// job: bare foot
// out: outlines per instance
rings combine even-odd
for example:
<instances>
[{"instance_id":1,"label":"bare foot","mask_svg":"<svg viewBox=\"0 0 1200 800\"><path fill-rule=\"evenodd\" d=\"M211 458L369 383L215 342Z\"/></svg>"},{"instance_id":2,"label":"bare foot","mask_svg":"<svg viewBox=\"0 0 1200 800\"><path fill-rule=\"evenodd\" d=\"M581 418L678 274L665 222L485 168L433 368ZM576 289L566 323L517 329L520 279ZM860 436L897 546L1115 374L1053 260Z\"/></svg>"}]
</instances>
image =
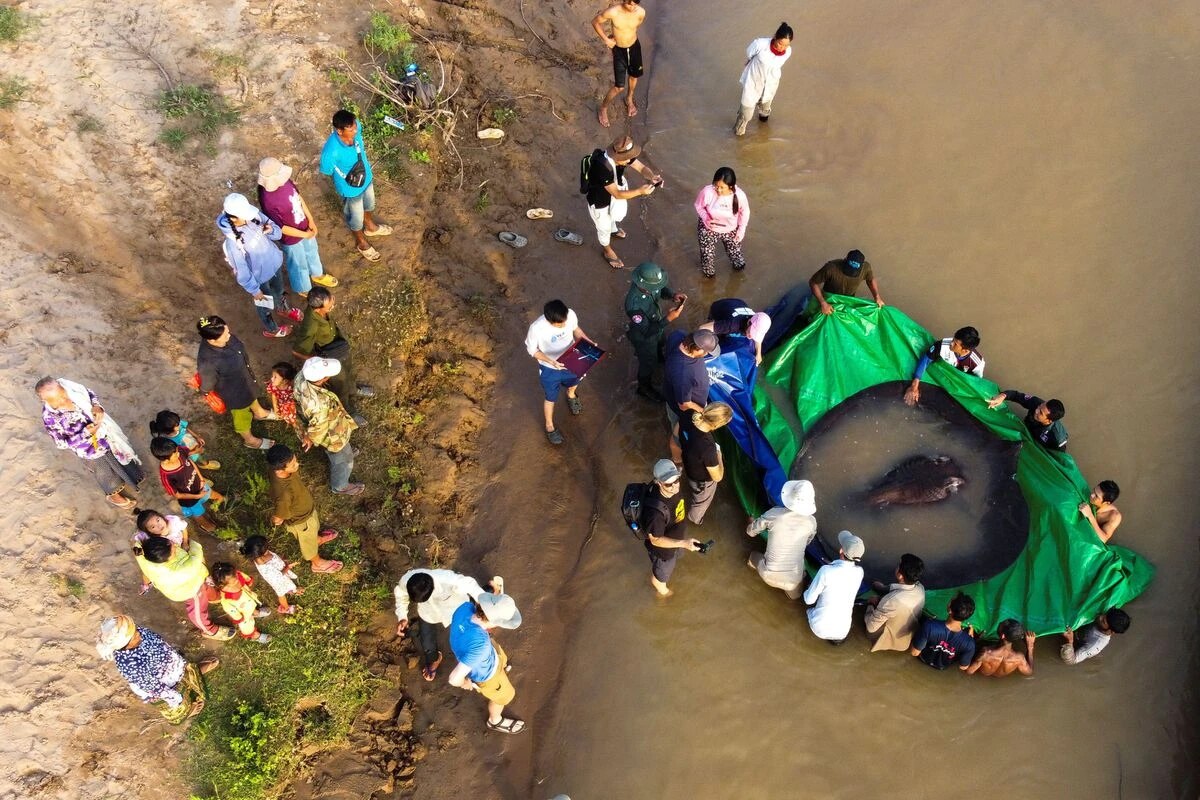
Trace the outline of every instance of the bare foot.
<instances>
[{"instance_id":1,"label":"bare foot","mask_svg":"<svg viewBox=\"0 0 1200 800\"><path fill-rule=\"evenodd\" d=\"M599 122L603 127L608 128L610 125L606 106L602 105L599 110L598 117Z\"/></svg>"},{"instance_id":2,"label":"bare foot","mask_svg":"<svg viewBox=\"0 0 1200 800\"><path fill-rule=\"evenodd\" d=\"M631 118L637 116L638 110L635 104L632 101L627 104L627 115Z\"/></svg>"}]
</instances>

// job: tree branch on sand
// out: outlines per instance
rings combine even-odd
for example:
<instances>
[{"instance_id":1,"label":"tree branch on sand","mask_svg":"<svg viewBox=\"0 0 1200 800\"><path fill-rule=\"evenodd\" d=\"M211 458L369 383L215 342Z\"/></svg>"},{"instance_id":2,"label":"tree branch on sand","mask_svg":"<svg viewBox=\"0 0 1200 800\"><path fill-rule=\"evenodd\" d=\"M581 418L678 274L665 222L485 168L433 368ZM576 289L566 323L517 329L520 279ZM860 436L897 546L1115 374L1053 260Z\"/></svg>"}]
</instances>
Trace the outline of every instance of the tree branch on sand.
<instances>
[{"instance_id":1,"label":"tree branch on sand","mask_svg":"<svg viewBox=\"0 0 1200 800\"><path fill-rule=\"evenodd\" d=\"M438 47L428 38L416 30L409 29L410 33L428 45L434 53L438 65L439 77L433 104L427 108L415 98L405 96L403 80L398 80L387 67L395 61L387 54L381 53L364 43L369 62L362 65L351 64L344 54L338 56L338 64L355 84L396 107L404 110L410 125L418 129L434 129L439 131L441 140L453 154L458 163L458 185L462 188L464 177L464 164L454 140L459 113L452 102L462 86L462 78L456 75L457 83L451 91L447 92L447 85L452 67L444 61Z\"/></svg>"}]
</instances>

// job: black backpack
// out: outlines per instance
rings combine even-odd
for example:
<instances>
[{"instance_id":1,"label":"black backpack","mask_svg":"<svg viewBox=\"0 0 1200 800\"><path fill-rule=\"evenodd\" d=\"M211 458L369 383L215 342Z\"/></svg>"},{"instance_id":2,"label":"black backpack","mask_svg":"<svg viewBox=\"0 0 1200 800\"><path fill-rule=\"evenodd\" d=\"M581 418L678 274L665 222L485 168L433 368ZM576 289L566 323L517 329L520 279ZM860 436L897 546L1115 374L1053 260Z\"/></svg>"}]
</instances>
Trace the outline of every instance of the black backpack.
<instances>
[{"instance_id":1,"label":"black backpack","mask_svg":"<svg viewBox=\"0 0 1200 800\"><path fill-rule=\"evenodd\" d=\"M629 483L624 491L621 503L622 514L631 531L638 540L645 540L646 536L642 522L643 514L647 508L647 501L653 491L654 483L650 482L642 483Z\"/></svg>"},{"instance_id":2,"label":"black backpack","mask_svg":"<svg viewBox=\"0 0 1200 800\"><path fill-rule=\"evenodd\" d=\"M606 160L605 155L605 151L601 149L596 149L590 154L584 156L580 162L580 194L587 194L593 181L592 173L595 165L604 165Z\"/></svg>"}]
</instances>

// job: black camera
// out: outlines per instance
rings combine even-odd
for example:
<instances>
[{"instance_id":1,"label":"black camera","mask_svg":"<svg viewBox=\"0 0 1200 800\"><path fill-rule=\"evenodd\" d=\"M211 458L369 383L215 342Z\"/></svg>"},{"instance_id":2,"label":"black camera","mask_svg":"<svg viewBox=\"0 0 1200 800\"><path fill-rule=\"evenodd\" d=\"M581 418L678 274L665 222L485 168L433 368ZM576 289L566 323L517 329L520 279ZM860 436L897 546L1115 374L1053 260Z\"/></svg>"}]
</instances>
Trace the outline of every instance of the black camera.
<instances>
[{"instance_id":1,"label":"black camera","mask_svg":"<svg viewBox=\"0 0 1200 800\"><path fill-rule=\"evenodd\" d=\"M697 552L701 554L706 554L711 548L715 544L715 540L711 539L705 542L699 544Z\"/></svg>"}]
</instances>

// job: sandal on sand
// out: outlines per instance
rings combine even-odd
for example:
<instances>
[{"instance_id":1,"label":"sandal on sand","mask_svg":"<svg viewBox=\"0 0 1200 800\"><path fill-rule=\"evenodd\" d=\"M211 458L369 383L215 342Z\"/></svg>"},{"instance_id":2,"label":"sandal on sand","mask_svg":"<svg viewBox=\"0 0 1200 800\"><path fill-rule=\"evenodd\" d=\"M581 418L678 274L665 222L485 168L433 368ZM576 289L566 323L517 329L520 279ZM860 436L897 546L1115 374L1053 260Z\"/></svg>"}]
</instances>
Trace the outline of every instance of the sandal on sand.
<instances>
[{"instance_id":1,"label":"sandal on sand","mask_svg":"<svg viewBox=\"0 0 1200 800\"><path fill-rule=\"evenodd\" d=\"M216 669L220 664L220 659L215 656L210 656L203 659L198 663L198 667L201 674L206 674Z\"/></svg>"},{"instance_id":2,"label":"sandal on sand","mask_svg":"<svg viewBox=\"0 0 1200 800\"><path fill-rule=\"evenodd\" d=\"M579 246L583 245L583 237L565 228L561 228L555 231L554 236L555 240L561 242Z\"/></svg>"},{"instance_id":3,"label":"sandal on sand","mask_svg":"<svg viewBox=\"0 0 1200 800\"><path fill-rule=\"evenodd\" d=\"M538 207L540 208L529 208L526 213L527 218L532 220L545 219L549 219L553 218L553 210Z\"/></svg>"},{"instance_id":4,"label":"sandal on sand","mask_svg":"<svg viewBox=\"0 0 1200 800\"><path fill-rule=\"evenodd\" d=\"M274 440L264 437L260 439L260 443L257 447L244 442L244 446L250 449L253 449L265 451L270 449L275 444Z\"/></svg>"},{"instance_id":5,"label":"sandal on sand","mask_svg":"<svg viewBox=\"0 0 1200 800\"><path fill-rule=\"evenodd\" d=\"M564 438L557 429L544 432L548 441L553 445L560 445L564 442Z\"/></svg>"},{"instance_id":6,"label":"sandal on sand","mask_svg":"<svg viewBox=\"0 0 1200 800\"><path fill-rule=\"evenodd\" d=\"M284 338L290 335L292 331L292 327L288 325L279 326L274 332L264 330L262 333L263 336L269 338Z\"/></svg>"},{"instance_id":7,"label":"sandal on sand","mask_svg":"<svg viewBox=\"0 0 1200 800\"><path fill-rule=\"evenodd\" d=\"M612 235L614 238L623 239L627 238L627 232L623 229L618 228Z\"/></svg>"},{"instance_id":8,"label":"sandal on sand","mask_svg":"<svg viewBox=\"0 0 1200 800\"><path fill-rule=\"evenodd\" d=\"M521 732L525 727L525 723L520 720L502 717L498 723L486 722L487 729L508 734L515 734Z\"/></svg>"},{"instance_id":9,"label":"sandal on sand","mask_svg":"<svg viewBox=\"0 0 1200 800\"><path fill-rule=\"evenodd\" d=\"M572 415L577 415L581 414L583 407L581 402L578 397L574 397L568 396L566 399L567 405Z\"/></svg>"},{"instance_id":10,"label":"sandal on sand","mask_svg":"<svg viewBox=\"0 0 1200 800\"><path fill-rule=\"evenodd\" d=\"M313 567L311 571L315 574L332 574L341 571L343 567L343 563L335 560L331 560L321 567Z\"/></svg>"},{"instance_id":11,"label":"sandal on sand","mask_svg":"<svg viewBox=\"0 0 1200 800\"><path fill-rule=\"evenodd\" d=\"M377 262L381 259L381 254L372 246L367 247L369 248L357 251L364 259L372 263Z\"/></svg>"},{"instance_id":12,"label":"sandal on sand","mask_svg":"<svg viewBox=\"0 0 1200 800\"><path fill-rule=\"evenodd\" d=\"M329 274L324 274L311 277L311 283L327 288L334 288L338 286L339 282L337 278Z\"/></svg>"},{"instance_id":13,"label":"sandal on sand","mask_svg":"<svg viewBox=\"0 0 1200 800\"><path fill-rule=\"evenodd\" d=\"M220 462L216 460L208 460L197 463L196 466L200 469L211 471L215 471L220 470L221 466Z\"/></svg>"},{"instance_id":14,"label":"sandal on sand","mask_svg":"<svg viewBox=\"0 0 1200 800\"><path fill-rule=\"evenodd\" d=\"M443 654L439 650L436 660L432 663L422 668L422 675L425 681L430 682L436 679L438 670L443 660Z\"/></svg>"},{"instance_id":15,"label":"sandal on sand","mask_svg":"<svg viewBox=\"0 0 1200 800\"><path fill-rule=\"evenodd\" d=\"M282 615L291 615L295 614L296 610L295 605L289 605L285 607L277 607L276 612Z\"/></svg>"},{"instance_id":16,"label":"sandal on sand","mask_svg":"<svg viewBox=\"0 0 1200 800\"><path fill-rule=\"evenodd\" d=\"M500 241L514 248L521 248L527 245L528 240L524 237L511 231L503 231L497 234Z\"/></svg>"},{"instance_id":17,"label":"sandal on sand","mask_svg":"<svg viewBox=\"0 0 1200 800\"><path fill-rule=\"evenodd\" d=\"M364 229L364 235L368 237L381 237L391 235L394 230L392 226L380 223L374 231Z\"/></svg>"},{"instance_id":18,"label":"sandal on sand","mask_svg":"<svg viewBox=\"0 0 1200 800\"><path fill-rule=\"evenodd\" d=\"M493 128L487 128L477 131L477 138L484 140L500 139L505 135L504 131L498 128L491 127Z\"/></svg>"},{"instance_id":19,"label":"sandal on sand","mask_svg":"<svg viewBox=\"0 0 1200 800\"><path fill-rule=\"evenodd\" d=\"M107 498L111 504L123 510L129 510L135 508L137 504L135 500L122 496L121 502L117 502L110 497Z\"/></svg>"},{"instance_id":20,"label":"sandal on sand","mask_svg":"<svg viewBox=\"0 0 1200 800\"><path fill-rule=\"evenodd\" d=\"M320 531L318 542L320 545L337 539L340 534L338 532L331 529L324 529Z\"/></svg>"},{"instance_id":21,"label":"sandal on sand","mask_svg":"<svg viewBox=\"0 0 1200 800\"><path fill-rule=\"evenodd\" d=\"M604 256L605 260L607 261L611 268L618 270L623 269L625 266L623 262L620 258Z\"/></svg>"}]
</instances>

